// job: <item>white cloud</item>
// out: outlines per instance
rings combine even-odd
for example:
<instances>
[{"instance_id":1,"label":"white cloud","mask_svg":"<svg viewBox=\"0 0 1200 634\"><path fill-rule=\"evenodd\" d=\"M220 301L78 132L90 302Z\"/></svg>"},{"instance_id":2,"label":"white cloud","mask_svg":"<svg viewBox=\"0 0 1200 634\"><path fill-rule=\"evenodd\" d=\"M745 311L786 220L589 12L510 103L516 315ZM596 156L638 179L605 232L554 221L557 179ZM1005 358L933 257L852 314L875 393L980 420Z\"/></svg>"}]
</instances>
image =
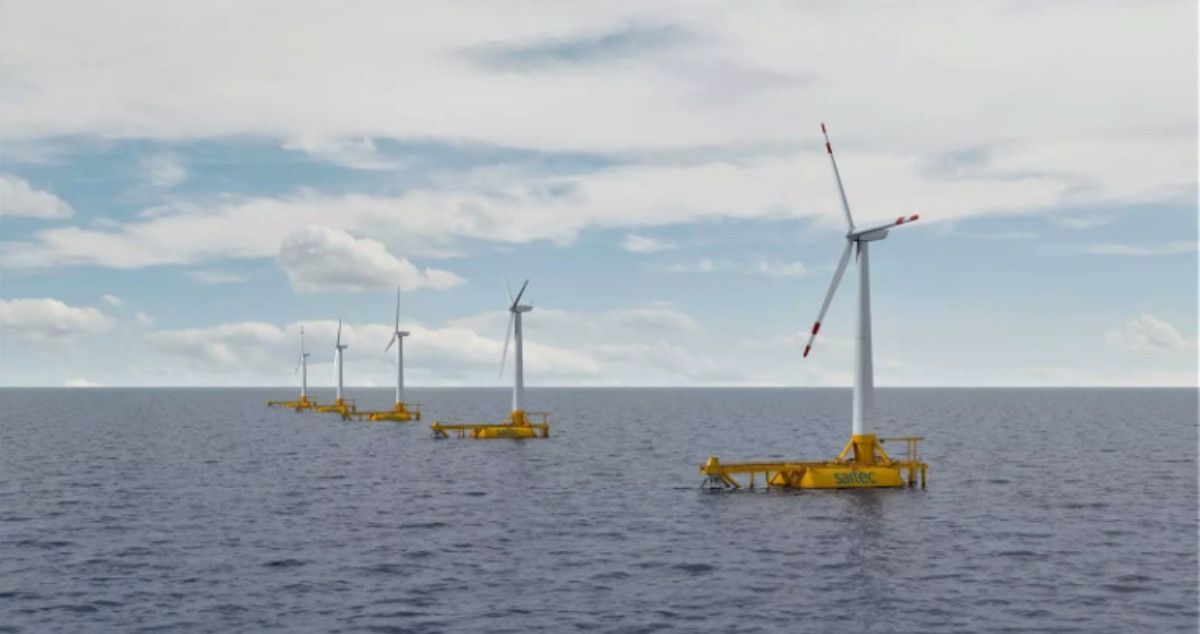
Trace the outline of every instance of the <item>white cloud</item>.
<instances>
[{"instance_id":1,"label":"white cloud","mask_svg":"<svg viewBox=\"0 0 1200 634\"><path fill-rule=\"evenodd\" d=\"M72 216L74 212L70 205L50 192L32 188L27 181L10 174L0 173L0 216L17 216L43 218L63 218Z\"/></svg>"},{"instance_id":2,"label":"white cloud","mask_svg":"<svg viewBox=\"0 0 1200 634\"><path fill-rule=\"evenodd\" d=\"M301 323L292 323L283 328L267 323L246 322L234 324L224 324L208 328L158 332L147 335L146 340L153 349L182 359L196 366L220 372L276 374L294 365ZM405 342L406 365L411 369L435 369L443 380L470 377L477 383L492 383L499 365L504 340L479 335L473 329L452 325L441 328L427 328L415 323L401 323L412 334ZM392 333L390 325L344 323L341 340L350 346L346 354L347 382L360 386L367 376L385 385L394 371L394 353L383 350ZM581 352L528 341L525 348L526 366L530 377L575 377L596 374L600 368L597 361ZM313 367L331 359L338 323L332 320L303 321L310 353L310 379L328 384L328 379Z\"/></svg>"},{"instance_id":3,"label":"white cloud","mask_svg":"<svg viewBox=\"0 0 1200 634\"><path fill-rule=\"evenodd\" d=\"M213 270L194 270L185 272L186 275L203 283L208 284L224 284L235 283L245 281L245 277L235 274Z\"/></svg>"},{"instance_id":4,"label":"white cloud","mask_svg":"<svg viewBox=\"0 0 1200 634\"><path fill-rule=\"evenodd\" d=\"M64 387L75 388L82 388L103 387L103 384L94 382L84 378L67 379L63 384Z\"/></svg>"},{"instance_id":5,"label":"white cloud","mask_svg":"<svg viewBox=\"0 0 1200 634\"><path fill-rule=\"evenodd\" d=\"M672 249L678 246L673 243L666 241L646 237L634 234L630 234L625 237L620 247L627 251L637 253L652 253Z\"/></svg>"},{"instance_id":6,"label":"white cloud","mask_svg":"<svg viewBox=\"0 0 1200 634\"><path fill-rule=\"evenodd\" d=\"M283 138L442 137L535 147L635 148L793 140L800 134L796 120L814 121L831 112L865 138L897 147L917 141L941 145L957 139L1031 138L1091 131L1114 122L1190 125L1188 69L1177 60L1193 58L1193 8L1186 2L1086 4L1046 3L1014 10L1011 3L926 3L913 7L873 5L871 12L789 3L763 5L748 13L724 4L664 6L627 1L595 4L585 9L536 3L445 2L419 13L402 4L376 2L280 19L278 5L252 3L222 9L219 19L207 5L141 7L136 19L92 3L66 12L46 3L16 4L0 29L7 76L20 90L6 96L6 134L20 138L91 134L167 138L269 134ZM597 59L561 59L546 67L497 68L472 52L526 52L600 41L605 33L619 33L631 23L664 25L665 45ZM223 50L213 52L204 27L220 20ZM909 94L880 110L877 94ZM353 41L331 41L330 32L355 33ZM403 82L374 82L380 76L405 77ZM1073 47L1060 46L1064 32L1072 33ZM1142 89L1113 92L1113 85L1132 85ZM912 27L900 33L894 27L900 20ZM857 42L852 55L842 45Z\"/></svg>"},{"instance_id":7,"label":"white cloud","mask_svg":"<svg viewBox=\"0 0 1200 634\"><path fill-rule=\"evenodd\" d=\"M146 327L154 326L156 320L150 315L146 313L139 311L135 313L135 318L139 325Z\"/></svg>"},{"instance_id":8,"label":"white cloud","mask_svg":"<svg viewBox=\"0 0 1200 634\"><path fill-rule=\"evenodd\" d=\"M755 263L749 262L740 263L726 259L716 259L704 258L695 262L675 263L664 265L657 265L651 268L669 273L701 273L724 272L757 274L769 277L799 277L807 275L808 270L800 261L786 262L776 262L761 260Z\"/></svg>"},{"instance_id":9,"label":"white cloud","mask_svg":"<svg viewBox=\"0 0 1200 634\"><path fill-rule=\"evenodd\" d=\"M374 170L393 169L401 164L397 161L385 159L378 154L375 145L369 137L360 137L356 139L325 137L309 133L303 133L286 140L283 145L285 149L298 151L342 165L358 169Z\"/></svg>"},{"instance_id":10,"label":"white cloud","mask_svg":"<svg viewBox=\"0 0 1200 634\"><path fill-rule=\"evenodd\" d=\"M611 328L660 335L664 334L697 333L702 329L691 316L669 308L634 308L604 312L599 318L601 329L607 330ZM578 322L578 317L572 320Z\"/></svg>"},{"instance_id":11,"label":"white cloud","mask_svg":"<svg viewBox=\"0 0 1200 634\"><path fill-rule=\"evenodd\" d=\"M1117 218L1109 213L1104 215L1074 216L1062 215L1050 218L1050 222L1056 225L1072 229L1082 230L1094 228L1110 224Z\"/></svg>"},{"instance_id":12,"label":"white cloud","mask_svg":"<svg viewBox=\"0 0 1200 634\"><path fill-rule=\"evenodd\" d=\"M448 271L428 268L421 270L406 259L393 257L382 243L371 239L357 239L343 231L326 227L311 226L285 237L277 259L287 273L294 289L302 293L316 293L332 291L361 291L387 289L398 285L404 290L414 290L423 288L442 289L450 288L465 283L464 279Z\"/></svg>"},{"instance_id":13,"label":"white cloud","mask_svg":"<svg viewBox=\"0 0 1200 634\"><path fill-rule=\"evenodd\" d=\"M1151 315L1143 314L1130 321L1122 328L1109 330L1104 337L1108 344L1136 352L1163 353L1178 352L1186 350L1195 350L1196 342L1190 342L1173 326Z\"/></svg>"},{"instance_id":14,"label":"white cloud","mask_svg":"<svg viewBox=\"0 0 1200 634\"><path fill-rule=\"evenodd\" d=\"M1159 245L1143 246L1114 243L1100 244L1057 244L1045 245L1042 250L1046 255L1108 255L1141 257L1148 256L1162 256L1197 252L1197 243L1193 241L1177 241Z\"/></svg>"},{"instance_id":15,"label":"white cloud","mask_svg":"<svg viewBox=\"0 0 1200 634\"><path fill-rule=\"evenodd\" d=\"M273 325L253 322L232 324L224 324L209 328L154 332L146 336L147 341L157 350L220 366L251 365L256 361L264 361L264 345L284 342L284 332Z\"/></svg>"},{"instance_id":16,"label":"white cloud","mask_svg":"<svg viewBox=\"0 0 1200 634\"><path fill-rule=\"evenodd\" d=\"M166 189L172 188L185 180L187 176L187 171L181 164L177 156L167 153L162 153L145 158L141 162L144 180L149 184L157 188Z\"/></svg>"},{"instance_id":17,"label":"white cloud","mask_svg":"<svg viewBox=\"0 0 1200 634\"><path fill-rule=\"evenodd\" d=\"M766 156L733 164L719 159L688 165L629 165L568 177L484 170L460 175L449 182L392 197L357 194L327 195L303 189L279 198L229 199L199 203L173 201L134 221L93 228L65 227L42 230L25 239L6 242L0 265L15 268L86 264L126 269L165 264L190 264L224 258L263 258L276 254L283 239L296 226L315 225L373 237L415 255L440 255L463 239L516 243L545 240L566 244L588 229L654 227L726 219L810 218L829 227L841 227L838 195L819 147L800 152ZM944 181L929 173L914 156L901 154L866 154L844 162L842 176L870 186L848 185L859 225L888 218L897 210L921 210L920 227L938 222L983 215L1024 214L1058 205L1117 200L1132 201L1180 197L1185 190L1161 186L1161 177L1180 184L1194 178L1194 172L1159 166L1163 171L1135 181L1121 180L1132 169L1157 169L1111 162L1095 175L1096 187L1080 189L1077 176L1050 173L1014 180L1005 176L980 175ZM570 196L546 196L547 189L568 189ZM1109 135L1111 144L1127 144Z\"/></svg>"},{"instance_id":18,"label":"white cloud","mask_svg":"<svg viewBox=\"0 0 1200 634\"><path fill-rule=\"evenodd\" d=\"M563 345L586 341L606 340L610 341L644 338L656 340L666 336L688 335L702 332L702 327L689 315L666 307L642 307L607 311L595 314L538 308L524 318L523 329L532 336ZM495 311L464 318L450 320L449 326L503 334L509 318L507 311Z\"/></svg>"},{"instance_id":19,"label":"white cloud","mask_svg":"<svg viewBox=\"0 0 1200 634\"><path fill-rule=\"evenodd\" d=\"M765 261L761 261L758 265L758 272L764 275L772 277L801 277L807 275L808 271L806 267L799 261L774 263Z\"/></svg>"},{"instance_id":20,"label":"white cloud","mask_svg":"<svg viewBox=\"0 0 1200 634\"><path fill-rule=\"evenodd\" d=\"M659 270L670 273L707 273L722 270L731 270L735 269L737 265L733 262L729 260L716 260L704 258L693 263L674 263L666 265L653 267Z\"/></svg>"},{"instance_id":21,"label":"white cloud","mask_svg":"<svg viewBox=\"0 0 1200 634\"><path fill-rule=\"evenodd\" d=\"M745 14L721 4L686 8L613 1L581 11L542 5L447 2L416 15L398 5L365 3L352 10L279 20L277 8L243 4L222 13L223 49L215 55L198 25L214 19L206 5L141 8L136 26L124 14L89 5L64 13L36 2L13 7L0 29L7 78L22 89L6 96L4 135L18 140L83 135L184 139L255 135L284 140L284 146L359 167L395 167L376 146L389 139L432 139L457 143L610 152L651 162L577 177L541 177L493 168L486 187L461 174L403 196L323 195L303 191L280 197L173 204L163 216L101 229L63 228L7 244L2 263L8 267L89 264L125 268L274 255L289 227L315 224L373 237L415 256L465 237L506 242L569 241L588 228L636 229L727 218L811 217L837 226L839 213L816 125L829 112L849 195L861 222L919 211L924 223L996 213L1026 213L1060 205L1192 200L1196 178L1193 76L1176 60L1194 57L1193 7L1183 2L1120 4L1051 3L1014 12L1006 3L931 3L903 9L878 5L868 12L779 3ZM592 50L631 24L663 25L642 31L643 44L613 54ZM546 199L546 185L568 185L577 195ZM880 111L877 94L909 94ZM330 43L330 30L356 34L353 42ZM964 165L953 164L964 148L983 148ZM729 148L761 148L728 160L718 158ZM680 151L691 154L672 166L653 163ZM849 56L839 46L852 38L862 44ZM372 80L384 75L406 77L392 84ZM1073 47L1060 46L1064 31L1073 33ZM895 32L898 18L918 29Z\"/></svg>"},{"instance_id":22,"label":"white cloud","mask_svg":"<svg viewBox=\"0 0 1200 634\"><path fill-rule=\"evenodd\" d=\"M114 295L110 294L103 294L101 299L110 305L115 307L123 304L122 300L118 297Z\"/></svg>"},{"instance_id":23,"label":"white cloud","mask_svg":"<svg viewBox=\"0 0 1200 634\"><path fill-rule=\"evenodd\" d=\"M105 333L113 327L113 320L98 309L91 307L73 307L59 300L46 298L0 300L0 328L13 331L22 336L31 339L54 338L85 334Z\"/></svg>"}]
</instances>

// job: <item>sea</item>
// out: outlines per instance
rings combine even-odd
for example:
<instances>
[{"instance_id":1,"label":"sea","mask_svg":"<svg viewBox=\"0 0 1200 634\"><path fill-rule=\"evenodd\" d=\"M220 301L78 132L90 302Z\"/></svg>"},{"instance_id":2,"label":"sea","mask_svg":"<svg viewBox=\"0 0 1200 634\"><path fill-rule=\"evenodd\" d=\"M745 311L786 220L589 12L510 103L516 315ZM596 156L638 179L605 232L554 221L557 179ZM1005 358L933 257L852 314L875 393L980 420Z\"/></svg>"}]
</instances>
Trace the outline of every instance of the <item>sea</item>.
<instances>
[{"instance_id":1,"label":"sea","mask_svg":"<svg viewBox=\"0 0 1200 634\"><path fill-rule=\"evenodd\" d=\"M510 409L510 392L502 389L410 389L408 399L423 405L421 422L346 422L333 415L269 409L266 400L296 397L293 389L9 389L0 390L0 632L347 632L418 633L854 632L858 633L1197 632L1197 391L1193 389L879 389L875 430L881 436L922 435L921 452L929 467L927 488L842 491L709 491L698 468L712 455L724 461L831 459L840 452L850 433L851 395L849 389L528 389L527 409L550 412L551 437L534 440L433 439L430 422L500 422ZM360 409L389 408L394 395L387 389L352 389ZM329 390L313 391L320 402L333 400Z\"/></svg>"}]
</instances>

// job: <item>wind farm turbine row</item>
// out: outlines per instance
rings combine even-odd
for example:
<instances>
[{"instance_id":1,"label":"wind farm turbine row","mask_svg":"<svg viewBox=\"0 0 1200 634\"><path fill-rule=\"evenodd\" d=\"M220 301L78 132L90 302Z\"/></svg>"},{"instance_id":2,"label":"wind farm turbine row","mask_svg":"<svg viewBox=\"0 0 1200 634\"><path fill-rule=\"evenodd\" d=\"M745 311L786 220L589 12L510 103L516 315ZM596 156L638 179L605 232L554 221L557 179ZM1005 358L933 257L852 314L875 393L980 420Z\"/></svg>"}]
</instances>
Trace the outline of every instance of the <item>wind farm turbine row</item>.
<instances>
[{"instance_id":1,"label":"wind farm turbine row","mask_svg":"<svg viewBox=\"0 0 1200 634\"><path fill-rule=\"evenodd\" d=\"M829 461L765 461L722 463L715 455L699 468L710 488L740 489L743 485L733 476L749 476L748 486L753 489L757 475L767 487L813 489L868 488L914 486L918 478L924 488L927 466L918 456L917 445L924 438L913 436L882 438L874 434L874 393L869 268L870 243L884 240L892 229L918 220L918 215L903 215L884 223L861 226L855 224L825 124L820 125L847 227L842 251L802 356L807 358L853 253L858 273L857 322L851 437L838 457ZM550 434L545 412L526 412L524 397L523 315L532 310L532 303L521 304L529 283L526 279L514 298L505 278L509 317L500 369L503 376L510 342L514 343L514 381L511 412L505 422L493 424L443 424L435 421L431 427L435 437L506 438L546 438ZM302 384L300 402L275 403L300 410L311 409L340 413L344 419L355 418L374 420L419 420L420 410L404 401L403 366L403 340L409 333L399 329L399 291L395 325L387 349L397 345L397 383L395 408L388 412L358 412L352 401L343 400L342 382L345 345L341 344L341 322L335 347L337 378L337 399L333 405L318 406L307 399L306 386ZM904 442L905 454L889 455L883 448L885 442ZM300 367L307 374L302 329Z\"/></svg>"},{"instance_id":2,"label":"wind farm turbine row","mask_svg":"<svg viewBox=\"0 0 1200 634\"><path fill-rule=\"evenodd\" d=\"M391 336L384 349L385 353L395 347L397 369L395 401L392 410L378 411L359 410L355 401L344 397L345 350L350 346L342 342L342 321L339 320L334 349L334 367L336 383L335 402L323 406L307 396L307 364L310 353L305 348L304 327L300 333L300 354L296 369L301 377L300 399L293 401L268 401L268 406L294 409L298 412L309 411L338 414L344 420L391 421L413 421L421 419L420 404L406 402L404 382L404 339L412 333L400 329L401 295L397 288L395 318ZM515 364L512 410L506 421L495 424L444 424L436 421L431 428L435 437L444 438L454 433L461 437L484 438L520 438L549 437L548 412L525 412L524 407L524 379L522 314L532 310L533 306L520 303L529 283L527 278L514 299L507 282L504 278L510 316L502 355L500 373L502 377L508 354L510 341L515 340L514 350ZM531 421L530 415L541 417L539 422Z\"/></svg>"}]
</instances>

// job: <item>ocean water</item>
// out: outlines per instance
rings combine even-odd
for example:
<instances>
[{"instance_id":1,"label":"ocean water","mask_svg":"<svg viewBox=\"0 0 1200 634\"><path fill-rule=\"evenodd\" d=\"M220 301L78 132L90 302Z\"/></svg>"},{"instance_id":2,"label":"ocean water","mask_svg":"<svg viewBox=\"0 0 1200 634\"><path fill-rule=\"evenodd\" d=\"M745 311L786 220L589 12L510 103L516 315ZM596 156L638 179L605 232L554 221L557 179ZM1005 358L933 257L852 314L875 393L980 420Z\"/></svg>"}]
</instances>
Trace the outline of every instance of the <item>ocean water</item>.
<instances>
[{"instance_id":1,"label":"ocean water","mask_svg":"<svg viewBox=\"0 0 1200 634\"><path fill-rule=\"evenodd\" d=\"M879 435L923 434L930 484L923 490L713 493L702 490L698 466L712 454L724 460L834 457L849 435L850 391L836 389L530 389L530 410L551 410L552 438L532 441L433 440L429 422L500 420L509 408L509 392L497 389L411 389L427 414L422 423L346 423L334 416L268 409L265 400L293 396L286 389L0 389L0 632L18 632L1195 632L1197 627L1197 390L882 389L878 393ZM352 390L362 407L389 405L388 390Z\"/></svg>"}]
</instances>

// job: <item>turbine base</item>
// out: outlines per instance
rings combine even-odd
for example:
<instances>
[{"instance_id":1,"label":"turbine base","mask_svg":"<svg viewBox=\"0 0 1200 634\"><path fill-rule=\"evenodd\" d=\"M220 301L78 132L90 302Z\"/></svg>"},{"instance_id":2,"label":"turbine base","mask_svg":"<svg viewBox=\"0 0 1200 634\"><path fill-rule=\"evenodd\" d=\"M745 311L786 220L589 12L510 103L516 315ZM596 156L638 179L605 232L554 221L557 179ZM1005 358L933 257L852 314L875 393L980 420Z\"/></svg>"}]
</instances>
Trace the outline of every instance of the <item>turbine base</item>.
<instances>
[{"instance_id":1,"label":"turbine base","mask_svg":"<svg viewBox=\"0 0 1200 634\"><path fill-rule=\"evenodd\" d=\"M706 486L710 488L741 489L744 485L732 476L749 476L747 487L755 489L756 477L760 475L765 488L826 489L890 488L914 487L919 480L921 488L925 488L927 465L918 458L917 445L924 438L918 437L877 438L873 435L854 435L837 460L821 462L765 462L721 463L717 457L711 457L706 464L700 467L700 472L706 476ZM902 459L893 459L884 452L881 444L890 441L905 441L906 453Z\"/></svg>"},{"instance_id":2,"label":"turbine base","mask_svg":"<svg viewBox=\"0 0 1200 634\"><path fill-rule=\"evenodd\" d=\"M419 404L397 402L392 410L375 412L365 411L357 411L350 413L350 416L358 420L364 420L376 422L381 421L406 422L420 420L421 413Z\"/></svg>"},{"instance_id":3,"label":"turbine base","mask_svg":"<svg viewBox=\"0 0 1200 634\"><path fill-rule=\"evenodd\" d=\"M444 425L437 421L430 427L435 438L449 438L452 432L460 438L491 439L510 439L545 438L549 437L548 412L527 412L519 410L512 412L504 424L456 424ZM535 423L530 421L529 415L541 416L541 423Z\"/></svg>"}]
</instances>

